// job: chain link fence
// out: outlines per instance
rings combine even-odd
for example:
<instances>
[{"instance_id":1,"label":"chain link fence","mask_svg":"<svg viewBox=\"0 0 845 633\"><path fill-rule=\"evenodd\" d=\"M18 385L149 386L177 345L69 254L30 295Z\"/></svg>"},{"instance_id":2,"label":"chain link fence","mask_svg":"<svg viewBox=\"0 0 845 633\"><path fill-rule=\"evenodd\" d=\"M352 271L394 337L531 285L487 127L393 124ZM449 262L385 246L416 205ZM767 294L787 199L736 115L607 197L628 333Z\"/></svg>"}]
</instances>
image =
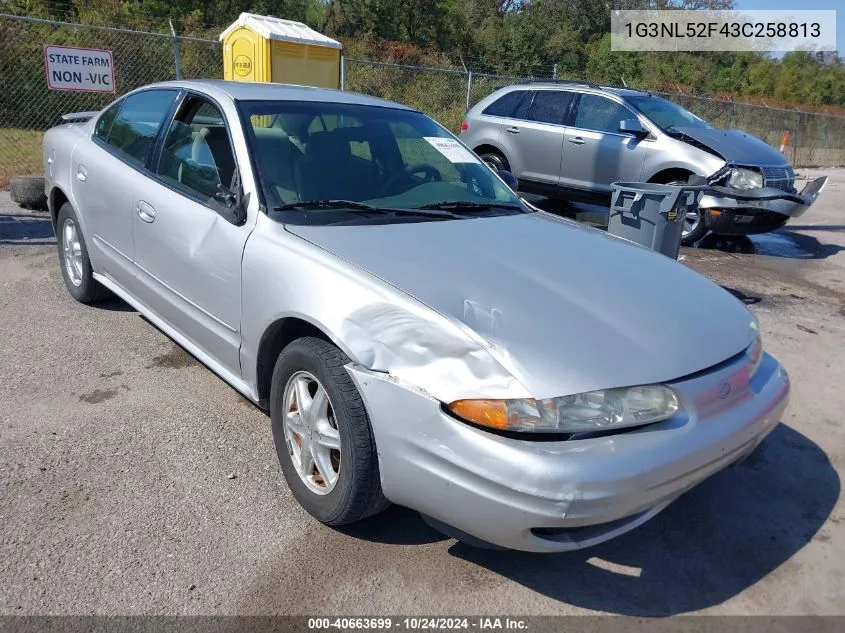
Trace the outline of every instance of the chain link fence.
<instances>
[{"instance_id":1,"label":"chain link fence","mask_svg":"<svg viewBox=\"0 0 845 633\"><path fill-rule=\"evenodd\" d=\"M2 16L0 20L0 76L4 79L0 93L0 189L5 189L13 175L42 173L41 139L45 130L60 122L61 115L72 112L98 110L110 103L116 96L143 85L176 78L176 62L173 36L106 27L59 23L33 18ZM43 48L45 44L112 50L115 72L115 94L50 90L47 86ZM182 76L186 78L222 78L222 50L219 42L189 38L176 38L180 52Z\"/></svg>"},{"instance_id":2,"label":"chain link fence","mask_svg":"<svg viewBox=\"0 0 845 633\"><path fill-rule=\"evenodd\" d=\"M13 175L38 174L42 172L41 139L45 130L59 122L63 113L100 109L115 98L110 94L56 91L47 88L43 50L45 44L112 50L117 95L149 83L176 78L178 62L183 78L222 78L222 47L218 41L108 27L65 23L35 18L0 14L0 76L5 82L0 94L0 189L5 189ZM499 87L528 80L550 79L543 76L504 76L454 69L404 65L367 60L344 59L345 89L401 102L426 113L451 130L457 131L467 109ZM676 94L663 94L716 126L745 130L778 148L785 132L790 132L787 154L795 166L832 166L845 164L845 118Z\"/></svg>"}]
</instances>

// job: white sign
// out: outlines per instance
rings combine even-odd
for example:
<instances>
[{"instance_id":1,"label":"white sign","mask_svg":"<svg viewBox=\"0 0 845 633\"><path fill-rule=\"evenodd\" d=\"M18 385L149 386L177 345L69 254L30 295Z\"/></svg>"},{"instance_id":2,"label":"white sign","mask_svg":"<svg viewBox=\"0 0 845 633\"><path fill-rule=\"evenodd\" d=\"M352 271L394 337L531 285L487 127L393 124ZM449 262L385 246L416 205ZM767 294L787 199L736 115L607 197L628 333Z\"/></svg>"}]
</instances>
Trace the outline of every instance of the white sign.
<instances>
[{"instance_id":1,"label":"white sign","mask_svg":"<svg viewBox=\"0 0 845 633\"><path fill-rule=\"evenodd\" d=\"M110 93L115 93L114 66L111 51L91 49L75 48L53 45L46 45L44 51L48 88L56 90L97 92Z\"/></svg>"},{"instance_id":2,"label":"white sign","mask_svg":"<svg viewBox=\"0 0 845 633\"><path fill-rule=\"evenodd\" d=\"M476 163L480 160L471 152L454 139L450 138L434 137L422 137L452 163Z\"/></svg>"}]
</instances>

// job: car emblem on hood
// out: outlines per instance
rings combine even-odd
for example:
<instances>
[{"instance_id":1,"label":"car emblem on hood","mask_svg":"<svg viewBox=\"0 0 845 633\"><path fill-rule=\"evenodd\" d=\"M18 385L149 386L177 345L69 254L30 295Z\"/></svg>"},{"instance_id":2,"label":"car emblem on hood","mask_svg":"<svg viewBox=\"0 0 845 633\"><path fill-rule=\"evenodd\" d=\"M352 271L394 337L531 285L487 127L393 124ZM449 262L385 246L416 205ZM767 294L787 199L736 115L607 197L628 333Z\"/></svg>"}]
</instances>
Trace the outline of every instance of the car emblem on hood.
<instances>
[{"instance_id":1,"label":"car emblem on hood","mask_svg":"<svg viewBox=\"0 0 845 633\"><path fill-rule=\"evenodd\" d=\"M726 381L722 383L722 384L719 390L718 397L721 399L725 399L730 395L732 388L730 382Z\"/></svg>"}]
</instances>

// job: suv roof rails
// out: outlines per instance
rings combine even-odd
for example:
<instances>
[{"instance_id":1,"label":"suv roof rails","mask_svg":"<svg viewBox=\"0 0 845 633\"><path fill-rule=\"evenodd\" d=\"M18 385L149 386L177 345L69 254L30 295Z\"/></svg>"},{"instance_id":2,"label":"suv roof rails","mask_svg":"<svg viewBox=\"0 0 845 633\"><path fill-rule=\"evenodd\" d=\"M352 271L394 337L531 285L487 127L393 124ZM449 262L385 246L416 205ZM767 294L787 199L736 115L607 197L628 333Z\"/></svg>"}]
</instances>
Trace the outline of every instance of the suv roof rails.
<instances>
[{"instance_id":1,"label":"suv roof rails","mask_svg":"<svg viewBox=\"0 0 845 633\"><path fill-rule=\"evenodd\" d=\"M526 82L530 84L549 84L572 85L579 85L597 89L601 89L601 86L595 83L589 81L583 80L559 79L553 79L549 80L535 80Z\"/></svg>"}]
</instances>

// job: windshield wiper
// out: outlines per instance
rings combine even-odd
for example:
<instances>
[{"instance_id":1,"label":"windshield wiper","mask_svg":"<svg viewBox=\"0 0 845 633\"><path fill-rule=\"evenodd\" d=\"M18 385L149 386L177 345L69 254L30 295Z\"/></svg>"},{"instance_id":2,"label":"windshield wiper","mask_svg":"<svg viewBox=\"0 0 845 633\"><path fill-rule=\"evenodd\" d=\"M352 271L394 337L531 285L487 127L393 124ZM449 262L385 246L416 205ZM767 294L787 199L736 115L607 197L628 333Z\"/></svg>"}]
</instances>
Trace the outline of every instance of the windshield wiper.
<instances>
[{"instance_id":1,"label":"windshield wiper","mask_svg":"<svg viewBox=\"0 0 845 633\"><path fill-rule=\"evenodd\" d=\"M523 208L517 204L493 202L483 203L471 201L444 201L446 202L431 203L420 206L419 209L424 209L462 211L466 211L485 210L493 208L508 209L524 212Z\"/></svg>"},{"instance_id":2,"label":"windshield wiper","mask_svg":"<svg viewBox=\"0 0 845 633\"><path fill-rule=\"evenodd\" d=\"M338 199L338 200L305 201L290 203L274 207L273 211L282 211L296 209L327 209L348 210L360 213L403 215L411 215L443 219L454 219L459 217L449 212L438 213L435 209L428 210L424 208L392 208L376 207L355 201Z\"/></svg>"},{"instance_id":3,"label":"windshield wiper","mask_svg":"<svg viewBox=\"0 0 845 633\"><path fill-rule=\"evenodd\" d=\"M274 211L282 211L292 209L337 209L370 210L376 210L376 208L366 204L349 200L341 200L320 200L295 202L281 205L273 208Z\"/></svg>"}]
</instances>

